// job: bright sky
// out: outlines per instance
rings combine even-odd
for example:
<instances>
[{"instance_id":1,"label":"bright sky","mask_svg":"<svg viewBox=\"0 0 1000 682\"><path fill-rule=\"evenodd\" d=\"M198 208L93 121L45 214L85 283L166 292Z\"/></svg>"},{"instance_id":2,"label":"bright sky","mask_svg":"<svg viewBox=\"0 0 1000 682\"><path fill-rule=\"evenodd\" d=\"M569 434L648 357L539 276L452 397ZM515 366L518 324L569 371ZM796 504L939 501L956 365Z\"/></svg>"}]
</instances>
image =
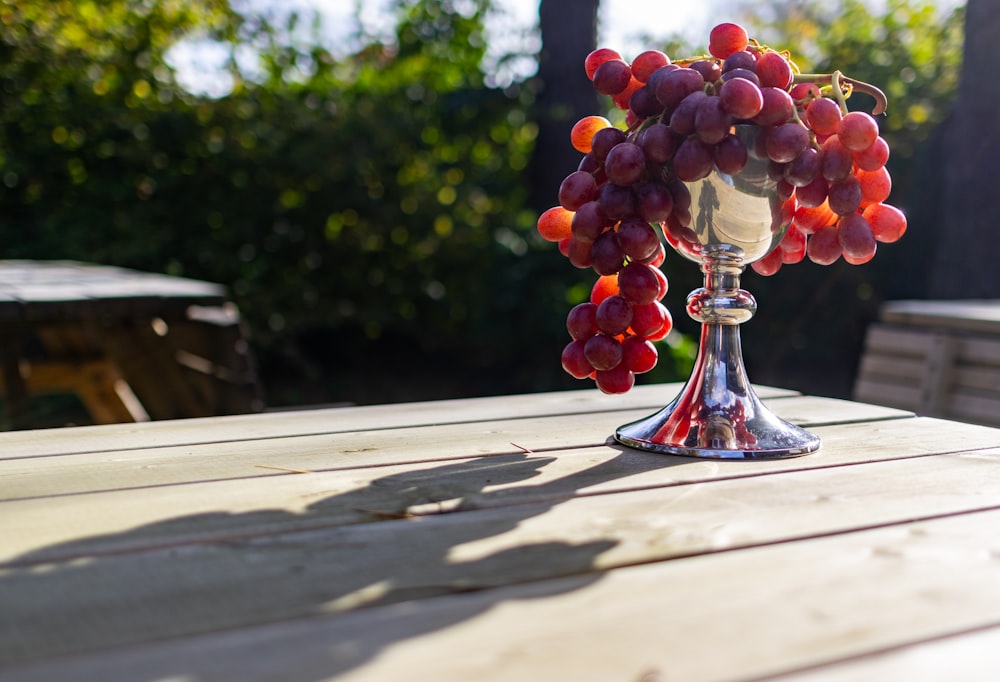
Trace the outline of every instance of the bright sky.
<instances>
[{"instance_id":1,"label":"bright sky","mask_svg":"<svg viewBox=\"0 0 1000 682\"><path fill-rule=\"evenodd\" d=\"M663 38L680 33L699 43L707 42L707 33L718 17L713 17L711 10L718 0L601 0L598 44L618 50L628 59L651 46L639 40L639 36ZM228 91L228 78L219 71L226 54L209 44L185 45L175 51L171 60L177 69L180 80L189 90L221 95ZM524 50L524 40L536 38L531 30L537 25L539 0L496 0L496 6L500 11L493 25L488 28L487 42L495 55ZM355 0L246 0L254 8L267 11L318 10L321 14L330 45L334 46L354 28ZM392 34L392 19L385 10L389 0L365 0L361 17L367 28L375 32L383 31ZM529 42L529 53L537 52L537 44Z\"/></svg>"},{"instance_id":2,"label":"bright sky","mask_svg":"<svg viewBox=\"0 0 1000 682\"><path fill-rule=\"evenodd\" d=\"M600 0L599 43L628 53L627 40L643 33L658 37L666 37L676 32L696 37L707 32L711 28L712 12L717 0L702 0L695 2L688 0ZM514 26L529 30L537 21L539 0L496 0L495 5L503 12L509 14ZM351 21L356 0L289 0L297 6L316 8L336 24ZM380 20L384 20L386 1L364 2L363 19L377 25ZM255 1L268 4L267 0Z\"/></svg>"}]
</instances>

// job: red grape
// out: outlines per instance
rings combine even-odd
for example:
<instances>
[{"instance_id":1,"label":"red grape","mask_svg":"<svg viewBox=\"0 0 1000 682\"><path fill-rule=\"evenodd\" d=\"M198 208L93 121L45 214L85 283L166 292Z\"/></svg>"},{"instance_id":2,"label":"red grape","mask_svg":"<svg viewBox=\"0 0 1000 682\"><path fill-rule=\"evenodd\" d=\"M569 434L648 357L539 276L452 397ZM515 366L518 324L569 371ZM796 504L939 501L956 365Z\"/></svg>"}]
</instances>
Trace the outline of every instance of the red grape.
<instances>
[{"instance_id":1,"label":"red grape","mask_svg":"<svg viewBox=\"0 0 1000 682\"><path fill-rule=\"evenodd\" d=\"M659 341L667 337L673 329L673 323L672 318L668 310L664 306L664 319L660 329L655 332L646 335L647 339L654 342Z\"/></svg>"},{"instance_id":2,"label":"red grape","mask_svg":"<svg viewBox=\"0 0 1000 682\"><path fill-rule=\"evenodd\" d=\"M623 352L622 365L636 375L650 371L657 364L658 354L654 344L642 336L629 336L622 342Z\"/></svg>"},{"instance_id":3,"label":"red grape","mask_svg":"<svg viewBox=\"0 0 1000 682\"><path fill-rule=\"evenodd\" d=\"M653 72L662 67L669 64L670 61L666 54L657 50L650 50L642 53L635 57L632 63L632 73L640 82L647 83Z\"/></svg>"},{"instance_id":4,"label":"red grape","mask_svg":"<svg viewBox=\"0 0 1000 682\"><path fill-rule=\"evenodd\" d=\"M574 211L587 202L597 198L597 186L593 175L584 171L575 171L564 179L559 189L559 204L568 211Z\"/></svg>"},{"instance_id":5,"label":"red grape","mask_svg":"<svg viewBox=\"0 0 1000 682\"><path fill-rule=\"evenodd\" d=\"M828 185L826 179L819 175L809 183L796 188L796 198L800 206L813 208L821 205L827 199Z\"/></svg>"},{"instance_id":6,"label":"red grape","mask_svg":"<svg viewBox=\"0 0 1000 682\"><path fill-rule=\"evenodd\" d=\"M692 62L688 67L695 70L701 74L706 83L714 83L720 79L722 73L721 66L714 60L703 59Z\"/></svg>"},{"instance_id":7,"label":"red grape","mask_svg":"<svg viewBox=\"0 0 1000 682\"><path fill-rule=\"evenodd\" d=\"M785 90L791 85L793 77L793 71L786 58L777 52L772 51L761 54L758 58L756 64L756 71L762 87L773 87Z\"/></svg>"},{"instance_id":8,"label":"red grape","mask_svg":"<svg viewBox=\"0 0 1000 682\"><path fill-rule=\"evenodd\" d=\"M667 278L663 272L660 269L658 265L649 264L652 268L658 282L658 287L656 297L657 301L662 300L669 288L669 283Z\"/></svg>"},{"instance_id":9,"label":"red grape","mask_svg":"<svg viewBox=\"0 0 1000 682\"><path fill-rule=\"evenodd\" d=\"M631 188L607 182L601 189L598 202L603 212L611 222L622 220L634 216L636 211L636 197Z\"/></svg>"},{"instance_id":10,"label":"red grape","mask_svg":"<svg viewBox=\"0 0 1000 682\"><path fill-rule=\"evenodd\" d=\"M810 260L821 265L829 265L839 259L842 254L842 248L838 240L836 225L828 225L818 230L808 239L807 254Z\"/></svg>"},{"instance_id":11,"label":"red grape","mask_svg":"<svg viewBox=\"0 0 1000 682\"><path fill-rule=\"evenodd\" d=\"M637 212L644 221L651 223L663 222L669 216L673 209L673 199L668 189L660 183L649 183L640 187L637 193L638 208Z\"/></svg>"},{"instance_id":12,"label":"red grape","mask_svg":"<svg viewBox=\"0 0 1000 682\"><path fill-rule=\"evenodd\" d=\"M618 394L628 392L634 385L634 374L625 367L623 363L610 370L598 370L595 374L595 381L597 386L603 393L610 394Z\"/></svg>"},{"instance_id":13,"label":"red grape","mask_svg":"<svg viewBox=\"0 0 1000 682\"><path fill-rule=\"evenodd\" d=\"M695 132L696 128L696 117L699 106L702 102L709 100L709 96L702 91L697 91L689 95L682 100L673 111L670 118L670 128L675 135L686 136Z\"/></svg>"},{"instance_id":14,"label":"red grape","mask_svg":"<svg viewBox=\"0 0 1000 682\"><path fill-rule=\"evenodd\" d=\"M581 269L590 268L592 263L590 253L593 242L582 240L574 236L569 239L567 249L567 258L573 266Z\"/></svg>"},{"instance_id":15,"label":"red grape","mask_svg":"<svg viewBox=\"0 0 1000 682\"><path fill-rule=\"evenodd\" d=\"M677 178L685 182L691 182L705 178L710 174L714 166L714 153L712 147L706 144L696 137L691 137L683 141L674 157L674 171ZM677 212L675 201L675 213Z\"/></svg>"},{"instance_id":16,"label":"red grape","mask_svg":"<svg viewBox=\"0 0 1000 682\"><path fill-rule=\"evenodd\" d=\"M614 295L608 297L598 305L595 317L597 325L600 331L610 336L620 334L627 330L631 323L633 314L631 303L621 295Z\"/></svg>"},{"instance_id":17,"label":"red grape","mask_svg":"<svg viewBox=\"0 0 1000 682\"><path fill-rule=\"evenodd\" d=\"M685 98L692 93L702 91L704 87L704 79L698 71L690 68L680 68L670 71L657 81L655 92L657 98L667 109L673 109Z\"/></svg>"},{"instance_id":18,"label":"red grape","mask_svg":"<svg viewBox=\"0 0 1000 682\"><path fill-rule=\"evenodd\" d=\"M838 135L833 135L822 144L822 175L828 182L836 182L842 180L851 174L853 167L853 155L841 143Z\"/></svg>"},{"instance_id":19,"label":"red grape","mask_svg":"<svg viewBox=\"0 0 1000 682\"><path fill-rule=\"evenodd\" d=\"M610 230L601 234L592 244L590 254L592 268L600 275L610 275L618 272L623 268L625 255L619 243L615 232Z\"/></svg>"},{"instance_id":20,"label":"red grape","mask_svg":"<svg viewBox=\"0 0 1000 682\"><path fill-rule=\"evenodd\" d=\"M658 268L665 262L666 252L664 245L658 238L656 251L652 256L641 259L637 259L637 262L657 268L657 272L659 272ZM666 292L665 288L661 288L664 294Z\"/></svg>"},{"instance_id":21,"label":"red grape","mask_svg":"<svg viewBox=\"0 0 1000 682\"><path fill-rule=\"evenodd\" d=\"M559 206L545 210L539 217L537 224L537 230L545 241L558 242L569 237L572 233L572 221L574 214Z\"/></svg>"},{"instance_id":22,"label":"red grape","mask_svg":"<svg viewBox=\"0 0 1000 682\"><path fill-rule=\"evenodd\" d=\"M821 167L821 155L817 150L811 147L808 147L787 165L784 171L784 178L790 183L796 187L802 187L810 184L819 174Z\"/></svg>"},{"instance_id":23,"label":"red grape","mask_svg":"<svg viewBox=\"0 0 1000 682\"><path fill-rule=\"evenodd\" d=\"M609 297L618 294L619 290L617 282L617 275L600 276L595 282L592 288L590 296L590 302L598 305Z\"/></svg>"},{"instance_id":24,"label":"red grape","mask_svg":"<svg viewBox=\"0 0 1000 682\"><path fill-rule=\"evenodd\" d=\"M641 178L646 166L645 156L642 150L638 145L626 142L618 145L611 149L605 161L605 170L608 180L618 185L625 186L633 184Z\"/></svg>"},{"instance_id":25,"label":"red grape","mask_svg":"<svg viewBox=\"0 0 1000 682\"><path fill-rule=\"evenodd\" d=\"M863 217L869 222L877 241L888 243L896 242L906 231L907 225L905 214L896 207L879 203L867 206L862 213Z\"/></svg>"},{"instance_id":26,"label":"red grape","mask_svg":"<svg viewBox=\"0 0 1000 682\"><path fill-rule=\"evenodd\" d=\"M724 59L721 69L723 75L733 71L742 70L752 72L756 77L756 58L754 54L745 50L740 50L732 53Z\"/></svg>"},{"instance_id":27,"label":"red grape","mask_svg":"<svg viewBox=\"0 0 1000 682\"><path fill-rule=\"evenodd\" d=\"M600 48L591 52L585 59L585 71L588 79L593 80L596 71L599 66L609 60L622 60L622 56L616 51L606 48Z\"/></svg>"},{"instance_id":28,"label":"red grape","mask_svg":"<svg viewBox=\"0 0 1000 682\"><path fill-rule=\"evenodd\" d=\"M852 213L841 218L837 231L838 241L843 251L845 258L849 257L854 261L865 262L873 256L876 250L877 243L871 227L861 214Z\"/></svg>"},{"instance_id":29,"label":"red grape","mask_svg":"<svg viewBox=\"0 0 1000 682\"><path fill-rule=\"evenodd\" d=\"M596 314L597 306L589 302L584 302L573 307L568 314L566 323L567 329L571 337L575 340L585 340L599 332L596 323Z\"/></svg>"},{"instance_id":30,"label":"red grape","mask_svg":"<svg viewBox=\"0 0 1000 682\"><path fill-rule=\"evenodd\" d=\"M762 105L760 112L753 118L753 122L759 126L772 126L787 123L794 113L794 104L790 95L784 90L771 87L765 87L761 89Z\"/></svg>"},{"instance_id":31,"label":"red grape","mask_svg":"<svg viewBox=\"0 0 1000 682\"><path fill-rule=\"evenodd\" d=\"M793 220L793 222L797 229L807 235L812 234L827 226L834 225L837 219L837 215L829 208L828 204L824 201L818 207L807 207L801 206L797 208Z\"/></svg>"},{"instance_id":32,"label":"red grape","mask_svg":"<svg viewBox=\"0 0 1000 682\"><path fill-rule=\"evenodd\" d=\"M633 92L628 103L628 108L635 114L638 119L642 119L651 118L659 115L664 111L664 107L656 98L654 89L646 85Z\"/></svg>"},{"instance_id":33,"label":"red grape","mask_svg":"<svg viewBox=\"0 0 1000 682\"><path fill-rule=\"evenodd\" d=\"M621 297L634 305L644 305L655 301L659 292L660 283L651 267L638 263L631 263L621 269L618 275L618 281Z\"/></svg>"},{"instance_id":34,"label":"red grape","mask_svg":"<svg viewBox=\"0 0 1000 682\"><path fill-rule=\"evenodd\" d=\"M581 340L574 340L565 347L562 352L562 365L565 371L575 378L582 379L589 377L594 372L594 368L586 357L584 352L585 342Z\"/></svg>"},{"instance_id":35,"label":"red grape","mask_svg":"<svg viewBox=\"0 0 1000 682\"><path fill-rule=\"evenodd\" d=\"M680 136L675 134L668 126L662 123L654 123L642 132L639 142L649 163L663 164L668 162L672 159L681 140Z\"/></svg>"},{"instance_id":36,"label":"red grape","mask_svg":"<svg viewBox=\"0 0 1000 682\"><path fill-rule=\"evenodd\" d=\"M811 129L819 135L829 136L836 133L840 124L842 117L840 106L833 100L823 97L810 101L806 108L806 119Z\"/></svg>"},{"instance_id":37,"label":"red grape","mask_svg":"<svg viewBox=\"0 0 1000 682\"><path fill-rule=\"evenodd\" d=\"M604 334L597 334L584 342L584 354L586 359L594 369L604 371L612 369L621 362L622 354L622 347L620 342L612 336Z\"/></svg>"},{"instance_id":38,"label":"red grape","mask_svg":"<svg viewBox=\"0 0 1000 682\"><path fill-rule=\"evenodd\" d=\"M625 111L629 110L629 106L631 99L635 93L644 87L644 84L632 77L625 89L611 98L616 107Z\"/></svg>"},{"instance_id":39,"label":"red grape","mask_svg":"<svg viewBox=\"0 0 1000 682\"><path fill-rule=\"evenodd\" d=\"M598 129L594 134L590 142L591 152L597 161L603 163L611 149L617 145L626 141L626 137L625 133L609 124L608 126Z\"/></svg>"},{"instance_id":40,"label":"red grape","mask_svg":"<svg viewBox=\"0 0 1000 682\"><path fill-rule=\"evenodd\" d=\"M620 59L611 59L601 64L594 73L593 80L595 90L601 94L613 96L623 92L632 80L632 74L629 65Z\"/></svg>"},{"instance_id":41,"label":"red grape","mask_svg":"<svg viewBox=\"0 0 1000 682\"><path fill-rule=\"evenodd\" d=\"M856 174L861 186L862 192L862 208L871 204L881 203L886 200L890 194L892 186L891 177L887 169L883 166L873 171L858 170Z\"/></svg>"},{"instance_id":42,"label":"red grape","mask_svg":"<svg viewBox=\"0 0 1000 682\"><path fill-rule=\"evenodd\" d=\"M638 219L631 219L620 222L617 232L619 242L625 254L632 260L640 261L653 256L658 251L659 241L655 231L646 221Z\"/></svg>"},{"instance_id":43,"label":"red grape","mask_svg":"<svg viewBox=\"0 0 1000 682\"><path fill-rule=\"evenodd\" d=\"M609 224L609 222L598 201L590 201L580 206L572 216L571 223L571 232L573 236L580 240L593 243Z\"/></svg>"},{"instance_id":44,"label":"red grape","mask_svg":"<svg viewBox=\"0 0 1000 682\"><path fill-rule=\"evenodd\" d=\"M610 126L610 122L605 118L601 116L586 116L578 121L571 130L571 144L576 150L586 154L591 151L592 140L597 131Z\"/></svg>"},{"instance_id":45,"label":"red grape","mask_svg":"<svg viewBox=\"0 0 1000 682\"><path fill-rule=\"evenodd\" d=\"M633 306L633 318L630 326L633 332L638 335L643 337L648 338L654 335L662 329L665 323L669 318L669 314L666 308L659 301L655 301L648 304Z\"/></svg>"},{"instance_id":46,"label":"red grape","mask_svg":"<svg viewBox=\"0 0 1000 682\"><path fill-rule=\"evenodd\" d=\"M803 260L806 256L807 244L807 237L793 222L789 227L783 239L779 244L779 248L783 264L794 264Z\"/></svg>"},{"instance_id":47,"label":"red grape","mask_svg":"<svg viewBox=\"0 0 1000 682\"><path fill-rule=\"evenodd\" d=\"M808 129L798 123L786 123L774 127L768 134L765 147L769 158L779 162L790 162L808 146L810 141Z\"/></svg>"},{"instance_id":48,"label":"red grape","mask_svg":"<svg viewBox=\"0 0 1000 682\"><path fill-rule=\"evenodd\" d=\"M752 263L751 268L756 272L764 276L769 276L774 274L782 267L782 254L781 249L775 248L762 258Z\"/></svg>"},{"instance_id":49,"label":"red grape","mask_svg":"<svg viewBox=\"0 0 1000 682\"><path fill-rule=\"evenodd\" d=\"M719 99L724 110L736 119L751 119L759 114L763 106L763 96L760 88L749 80L737 77L725 81L719 91Z\"/></svg>"},{"instance_id":50,"label":"red grape","mask_svg":"<svg viewBox=\"0 0 1000 682\"><path fill-rule=\"evenodd\" d=\"M848 177L829 186L827 201L831 210L840 215L852 214L860 208L862 199L862 185L855 176Z\"/></svg>"},{"instance_id":51,"label":"red grape","mask_svg":"<svg viewBox=\"0 0 1000 682\"><path fill-rule=\"evenodd\" d=\"M845 115L840 122L837 133L844 147L853 152L861 152L874 143L879 134L877 122L871 115L860 111L853 111Z\"/></svg>"},{"instance_id":52,"label":"red grape","mask_svg":"<svg viewBox=\"0 0 1000 682\"><path fill-rule=\"evenodd\" d=\"M716 166L721 173L733 175L739 172L745 167L748 160L748 152L745 144L738 136L729 134L714 148L714 157Z\"/></svg>"},{"instance_id":53,"label":"red grape","mask_svg":"<svg viewBox=\"0 0 1000 682\"><path fill-rule=\"evenodd\" d=\"M885 166L890 154L889 146L883 137L877 137L874 143L866 149L859 152L853 152L854 164L859 168L866 171L874 171Z\"/></svg>"},{"instance_id":54,"label":"red grape","mask_svg":"<svg viewBox=\"0 0 1000 682\"><path fill-rule=\"evenodd\" d=\"M822 97L819 87L813 83L798 83L792 87L789 93L797 107L804 108L813 100Z\"/></svg>"},{"instance_id":55,"label":"red grape","mask_svg":"<svg viewBox=\"0 0 1000 682\"><path fill-rule=\"evenodd\" d=\"M699 104L695 114L695 126L698 137L708 145L714 145L720 142L728 135L733 123L733 117L725 111L720 97L704 97Z\"/></svg>"},{"instance_id":56,"label":"red grape","mask_svg":"<svg viewBox=\"0 0 1000 682\"><path fill-rule=\"evenodd\" d=\"M747 31L742 26L732 23L722 23L711 29L709 39L709 51L715 58L725 59L732 54L746 49L749 43Z\"/></svg>"}]
</instances>

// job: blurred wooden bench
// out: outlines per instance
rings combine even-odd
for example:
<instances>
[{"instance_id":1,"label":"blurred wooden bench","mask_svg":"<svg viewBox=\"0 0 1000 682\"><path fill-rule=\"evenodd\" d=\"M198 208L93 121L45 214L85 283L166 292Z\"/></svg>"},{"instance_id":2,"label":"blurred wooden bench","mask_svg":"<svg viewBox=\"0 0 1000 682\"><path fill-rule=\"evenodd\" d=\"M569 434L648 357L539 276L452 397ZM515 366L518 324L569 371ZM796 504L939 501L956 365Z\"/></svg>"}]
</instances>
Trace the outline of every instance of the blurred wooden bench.
<instances>
[{"instance_id":1,"label":"blurred wooden bench","mask_svg":"<svg viewBox=\"0 0 1000 682\"><path fill-rule=\"evenodd\" d=\"M879 321L871 325L867 333L854 390L855 400L911 410L919 414L990 425L1000 425L1000 300L966 300L962 301L894 301L882 305Z\"/></svg>"},{"instance_id":2,"label":"blurred wooden bench","mask_svg":"<svg viewBox=\"0 0 1000 682\"><path fill-rule=\"evenodd\" d=\"M225 288L218 284L106 266L64 261L0 261L0 350L3 370L0 391L6 401L9 425L18 428L31 425L27 402L32 395L70 393L77 395L94 423L153 420L254 412L263 408L259 385L237 307L227 299Z\"/></svg>"}]
</instances>

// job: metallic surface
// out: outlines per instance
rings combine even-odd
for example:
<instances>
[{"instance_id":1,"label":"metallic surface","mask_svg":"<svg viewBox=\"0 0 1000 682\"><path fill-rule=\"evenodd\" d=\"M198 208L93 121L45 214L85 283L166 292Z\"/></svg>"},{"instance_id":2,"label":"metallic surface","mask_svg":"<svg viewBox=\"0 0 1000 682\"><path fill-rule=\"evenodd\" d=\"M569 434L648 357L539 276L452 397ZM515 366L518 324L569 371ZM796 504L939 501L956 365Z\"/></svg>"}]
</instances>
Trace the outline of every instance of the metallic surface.
<instances>
[{"instance_id":1,"label":"metallic surface","mask_svg":"<svg viewBox=\"0 0 1000 682\"><path fill-rule=\"evenodd\" d=\"M818 437L775 416L756 396L745 372L738 325L750 319L756 311L754 296L739 287L743 268L766 255L781 239L787 229L775 191L775 183L766 176L767 162L751 158L745 170L735 177L715 172L707 178L688 185L692 197L689 241L674 249L688 258L700 260L706 284L688 296L687 313L702 324L699 351L691 376L681 393L664 409L644 419L620 427L614 437L624 445L648 451L705 458L756 459L792 457L816 451L821 445ZM753 128L745 128L740 132L751 148Z\"/></svg>"}]
</instances>

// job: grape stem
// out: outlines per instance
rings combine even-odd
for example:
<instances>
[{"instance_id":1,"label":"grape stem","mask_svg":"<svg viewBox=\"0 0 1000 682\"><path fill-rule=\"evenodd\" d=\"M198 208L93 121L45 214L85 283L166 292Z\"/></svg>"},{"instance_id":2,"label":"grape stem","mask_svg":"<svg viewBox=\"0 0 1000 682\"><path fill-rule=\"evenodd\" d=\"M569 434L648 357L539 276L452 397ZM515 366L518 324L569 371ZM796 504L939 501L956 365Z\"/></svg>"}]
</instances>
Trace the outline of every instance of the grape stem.
<instances>
[{"instance_id":1,"label":"grape stem","mask_svg":"<svg viewBox=\"0 0 1000 682\"><path fill-rule=\"evenodd\" d=\"M842 110L846 111L845 87L848 95L853 91L858 91L872 96L876 102L872 115L878 115L885 112L887 105L887 98L883 91L871 84L846 77L839 70L831 74L794 74L794 83L814 83L818 85L834 85L833 90Z\"/></svg>"}]
</instances>

